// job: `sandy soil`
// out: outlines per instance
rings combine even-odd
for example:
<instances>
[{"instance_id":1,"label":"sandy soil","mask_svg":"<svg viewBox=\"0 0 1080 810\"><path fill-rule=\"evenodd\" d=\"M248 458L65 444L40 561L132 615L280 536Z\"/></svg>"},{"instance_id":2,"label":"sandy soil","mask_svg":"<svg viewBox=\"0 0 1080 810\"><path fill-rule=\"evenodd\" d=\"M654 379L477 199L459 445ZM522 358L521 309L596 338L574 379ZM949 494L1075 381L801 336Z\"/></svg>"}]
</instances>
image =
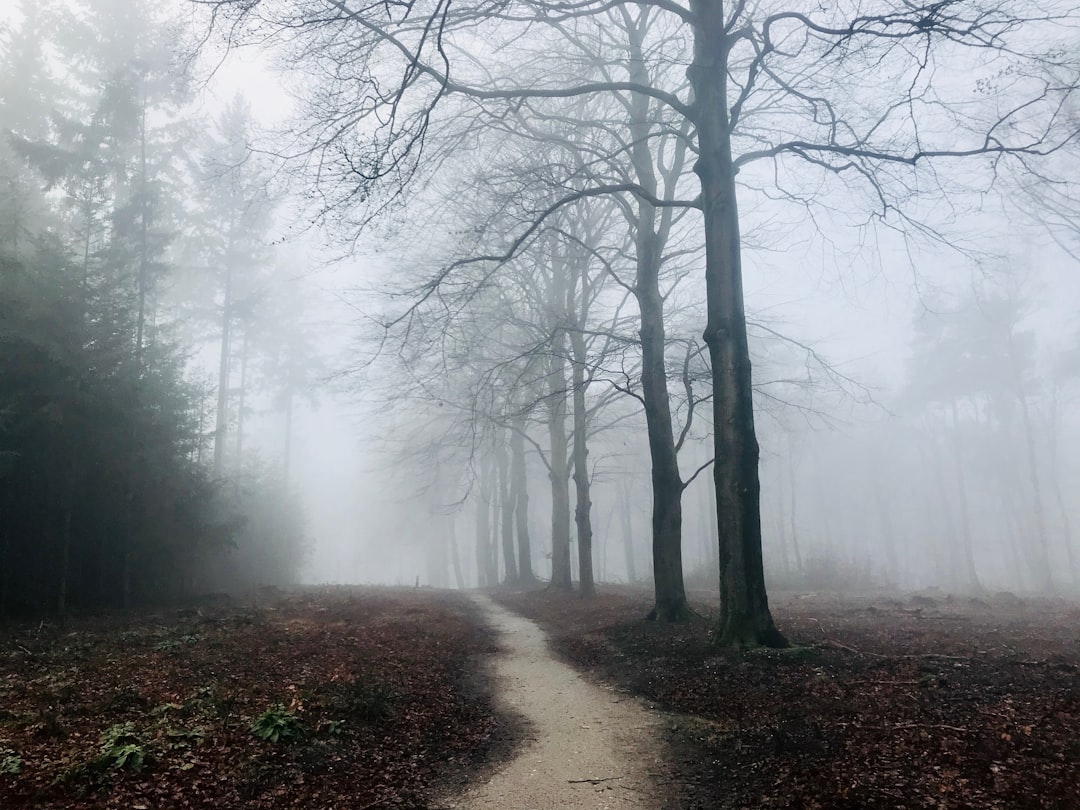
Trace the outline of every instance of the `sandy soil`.
<instances>
[{"instance_id":1,"label":"sandy soil","mask_svg":"<svg viewBox=\"0 0 1080 810\"><path fill-rule=\"evenodd\" d=\"M552 657L544 632L533 622L513 614L482 596L474 597L489 622L497 630L504 651L495 658L494 665L499 684L501 708L524 717L527 737L518 755L484 784L473 787L447 805L460 810L553 810L637 808L657 807L649 782L659 766L657 731L660 719L632 698L585 681L577 672Z\"/></svg>"}]
</instances>

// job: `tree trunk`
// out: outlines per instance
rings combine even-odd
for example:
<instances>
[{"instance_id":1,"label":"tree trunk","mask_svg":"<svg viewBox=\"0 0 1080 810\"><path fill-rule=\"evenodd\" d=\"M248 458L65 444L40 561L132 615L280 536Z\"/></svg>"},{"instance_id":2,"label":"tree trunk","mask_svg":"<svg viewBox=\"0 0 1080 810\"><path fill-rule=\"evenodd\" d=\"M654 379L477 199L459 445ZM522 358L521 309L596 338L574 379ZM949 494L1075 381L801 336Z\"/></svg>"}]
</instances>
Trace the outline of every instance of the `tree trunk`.
<instances>
[{"instance_id":1,"label":"tree trunk","mask_svg":"<svg viewBox=\"0 0 1080 810\"><path fill-rule=\"evenodd\" d=\"M490 563L491 557L490 542L491 538L490 521L489 487L487 477L481 469L476 508L476 562L478 587L486 588L496 584L490 580Z\"/></svg>"},{"instance_id":2,"label":"tree trunk","mask_svg":"<svg viewBox=\"0 0 1080 810\"><path fill-rule=\"evenodd\" d=\"M240 376L237 394L237 420L235 432L235 456L234 463L238 469L241 464L243 456L243 439L246 391L248 372L248 328L242 330L240 353Z\"/></svg>"},{"instance_id":3,"label":"tree trunk","mask_svg":"<svg viewBox=\"0 0 1080 810\"><path fill-rule=\"evenodd\" d=\"M231 340L230 334L232 315L232 278L231 268L226 263L225 272L224 295L221 323L218 384L215 423L213 464L214 475L219 478L223 476L227 433L228 411L228 395Z\"/></svg>"},{"instance_id":4,"label":"tree trunk","mask_svg":"<svg viewBox=\"0 0 1080 810\"><path fill-rule=\"evenodd\" d=\"M510 436L512 498L516 523L518 575L519 583L534 583L536 578L532 567L528 509L529 500L527 472L524 443L525 417L521 415L515 419L515 424Z\"/></svg>"},{"instance_id":5,"label":"tree trunk","mask_svg":"<svg viewBox=\"0 0 1080 810\"><path fill-rule=\"evenodd\" d=\"M635 226L636 271L634 291L641 319L642 391L650 453L652 492L652 539L655 604L648 616L651 621L678 622L687 620L690 614L685 592L682 557L682 484L672 423L665 357L666 337L664 318L664 300L658 285L663 244L656 227L656 207L644 200L639 200ZM658 185L650 142L652 126L649 113L649 99L641 94L632 94L630 116L631 156L638 181L642 187L655 195ZM641 30L632 29L629 80L646 84L648 79L641 53Z\"/></svg>"},{"instance_id":6,"label":"tree trunk","mask_svg":"<svg viewBox=\"0 0 1080 810\"><path fill-rule=\"evenodd\" d=\"M497 438L498 444L497 453L502 546L504 566L504 581L508 583L514 583L518 580L514 544L514 504L511 496L510 477L510 465L509 450L504 435Z\"/></svg>"},{"instance_id":7,"label":"tree trunk","mask_svg":"<svg viewBox=\"0 0 1080 810\"><path fill-rule=\"evenodd\" d=\"M579 585L581 595L587 597L595 595L592 548L593 540L587 442L586 393L587 384L585 372L586 348L583 333L579 330L573 330L570 335L572 351L573 403L574 434L573 439L573 476L576 498L575 515L578 543Z\"/></svg>"},{"instance_id":8,"label":"tree trunk","mask_svg":"<svg viewBox=\"0 0 1080 810\"><path fill-rule=\"evenodd\" d=\"M760 512L759 448L755 432L750 361L742 287L740 234L727 105L727 62L732 42L723 24L725 3L718 0L691 0L690 7L695 19L693 60L688 74L693 90L699 153L694 169L700 180L705 243L707 325L703 337L709 349L713 392L714 476L717 494L721 612L715 640L721 646L787 646L787 642L775 625L769 609L763 571Z\"/></svg>"},{"instance_id":9,"label":"tree trunk","mask_svg":"<svg viewBox=\"0 0 1080 810\"><path fill-rule=\"evenodd\" d=\"M1069 564L1074 588L1080 588L1080 567L1074 547L1072 528L1069 511L1065 501L1061 485L1059 440L1058 442L1059 424L1058 391L1056 386L1052 392L1048 423L1049 429L1049 477L1056 504L1061 517L1064 546Z\"/></svg>"},{"instance_id":10,"label":"tree trunk","mask_svg":"<svg viewBox=\"0 0 1080 810\"><path fill-rule=\"evenodd\" d=\"M551 483L552 505L552 564L551 587L569 591L572 587L572 578L570 558L570 510L568 489L569 473L567 456L566 415L566 381L565 370L566 338L565 331L561 326L556 328L553 335L549 363L547 404L550 447L550 463L549 478ZM560 308L564 301L565 267L560 266L561 259L556 256L553 268L553 285L552 298Z\"/></svg>"},{"instance_id":11,"label":"tree trunk","mask_svg":"<svg viewBox=\"0 0 1080 810\"><path fill-rule=\"evenodd\" d=\"M623 533L624 550L628 581L632 583L636 582L638 578L634 548L634 539L632 521L632 488L630 482L625 482L622 488L622 493L620 513Z\"/></svg>"},{"instance_id":12,"label":"tree trunk","mask_svg":"<svg viewBox=\"0 0 1080 810\"><path fill-rule=\"evenodd\" d=\"M796 483L793 445L789 443L787 472L788 476L789 500L789 513L788 517L791 543L795 561L796 571L802 573L803 565L798 536L798 527L796 515L797 502L796 493ZM714 496L715 503L715 488L713 488Z\"/></svg>"}]
</instances>

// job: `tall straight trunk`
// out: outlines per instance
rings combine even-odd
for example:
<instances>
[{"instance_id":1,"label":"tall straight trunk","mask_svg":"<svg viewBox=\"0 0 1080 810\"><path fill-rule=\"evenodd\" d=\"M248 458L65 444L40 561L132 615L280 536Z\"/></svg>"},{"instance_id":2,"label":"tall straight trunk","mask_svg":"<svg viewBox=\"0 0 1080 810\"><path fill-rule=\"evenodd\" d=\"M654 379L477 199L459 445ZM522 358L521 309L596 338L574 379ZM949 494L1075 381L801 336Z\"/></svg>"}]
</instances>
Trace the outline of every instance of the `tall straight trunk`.
<instances>
[{"instance_id":1,"label":"tall straight trunk","mask_svg":"<svg viewBox=\"0 0 1080 810\"><path fill-rule=\"evenodd\" d=\"M665 361L666 336L663 321L663 303L657 283L657 267L639 258L638 284L635 291L641 314L642 386L650 454L652 493L652 539L655 604L649 615L651 619L673 622L685 620L689 616L683 576L682 553L682 502L683 483L680 475L671 418Z\"/></svg>"},{"instance_id":2,"label":"tall straight trunk","mask_svg":"<svg viewBox=\"0 0 1080 810\"><path fill-rule=\"evenodd\" d=\"M705 242L706 299L707 323L703 337L709 349L713 393L714 477L717 494L719 542L718 550L721 608L715 641L722 646L787 646L787 641L775 625L767 601L762 555L760 507L759 451L754 422L751 370L742 286L741 242L727 103L727 68L730 49L737 36L726 32L723 0L690 0L690 9L695 18L693 60L688 72L694 95L694 114L699 152L694 170L700 180Z\"/></svg>"},{"instance_id":3,"label":"tall straight trunk","mask_svg":"<svg viewBox=\"0 0 1080 810\"><path fill-rule=\"evenodd\" d=\"M516 583L518 574L514 544L514 507L511 495L510 478L510 463L509 450L504 436L499 436L498 441L497 455L500 513L501 520L500 525L504 574L504 581L508 583Z\"/></svg>"},{"instance_id":4,"label":"tall straight trunk","mask_svg":"<svg viewBox=\"0 0 1080 810\"><path fill-rule=\"evenodd\" d=\"M625 482L621 489L621 499L620 512L627 577L629 582L636 582L638 578L634 548L634 540L632 516L632 489L629 482Z\"/></svg>"},{"instance_id":5,"label":"tall straight trunk","mask_svg":"<svg viewBox=\"0 0 1080 810\"><path fill-rule=\"evenodd\" d=\"M516 524L518 579L522 583L533 583L536 578L532 567L528 509L529 501L527 472L524 443L525 417L523 414L515 418L510 435L512 499Z\"/></svg>"},{"instance_id":6,"label":"tall straight trunk","mask_svg":"<svg viewBox=\"0 0 1080 810\"><path fill-rule=\"evenodd\" d=\"M570 332L572 354L573 408L574 433L573 438L573 476L576 498L575 511L578 545L578 558L580 593L589 598L596 593L593 569L593 538L589 472L588 468L586 396L587 381L585 373L586 347L583 335L579 328Z\"/></svg>"},{"instance_id":7,"label":"tall straight trunk","mask_svg":"<svg viewBox=\"0 0 1080 810\"><path fill-rule=\"evenodd\" d=\"M135 363L137 384L134 393L137 407L141 392L141 382L143 375L143 354L144 350L147 292L149 284L149 245L148 222L149 216L146 141L146 106L144 100L140 115L140 236L139 263L136 280L137 306L135 349ZM133 419L131 427L131 442L126 499L127 500L125 522L121 540L121 604L126 609L130 606L131 592L132 542L135 535L137 502L136 493L136 482L139 472L138 448L139 444L138 423Z\"/></svg>"},{"instance_id":8,"label":"tall straight trunk","mask_svg":"<svg viewBox=\"0 0 1080 810\"><path fill-rule=\"evenodd\" d=\"M1059 441L1058 442L1059 423L1058 392L1055 386L1051 399L1051 413L1048 421L1049 429L1049 448L1050 452L1049 469L1050 483L1058 510L1061 516L1064 546L1069 564L1074 588L1080 588L1080 568L1073 542L1073 536L1069 510L1066 504L1061 485Z\"/></svg>"},{"instance_id":9,"label":"tall straight trunk","mask_svg":"<svg viewBox=\"0 0 1080 810\"><path fill-rule=\"evenodd\" d=\"M490 572L491 551L490 508L489 498L490 494L489 480L482 468L480 474L480 483L477 501L476 536L476 543L475 548L478 586L485 589L498 583L491 581Z\"/></svg>"},{"instance_id":10,"label":"tall straight trunk","mask_svg":"<svg viewBox=\"0 0 1080 810\"><path fill-rule=\"evenodd\" d=\"M243 452L245 403L248 372L248 361L249 357L248 346L248 329L242 331L240 354L240 376L237 394L237 418L235 444L235 464L238 468L242 462Z\"/></svg>"},{"instance_id":11,"label":"tall straight trunk","mask_svg":"<svg viewBox=\"0 0 1080 810\"><path fill-rule=\"evenodd\" d=\"M647 618L667 622L686 621L690 614L685 592L682 556L682 501L683 483L679 472L677 452L672 423L665 357L666 337L664 318L664 299L659 288L659 275L664 239L657 229L657 207L639 198L636 220L635 246L636 260L634 293L639 307L642 360L641 383L650 455L652 490L652 542L655 603ZM652 127L648 96L632 93L630 114L631 158L639 184L655 196L658 186L651 143ZM629 79L647 85L649 80L642 52L645 18L641 18L637 26L629 26L630 42Z\"/></svg>"},{"instance_id":12,"label":"tall straight trunk","mask_svg":"<svg viewBox=\"0 0 1080 810\"><path fill-rule=\"evenodd\" d=\"M143 354L147 298L149 283L149 245L148 222L149 217L147 149L146 118L146 105L143 101L140 117L140 237L139 264L137 278L137 295L138 301L136 335L136 367L141 374L142 352Z\"/></svg>"},{"instance_id":13,"label":"tall straight trunk","mask_svg":"<svg viewBox=\"0 0 1080 810\"><path fill-rule=\"evenodd\" d=\"M788 463L787 468L789 496L789 513L788 517L791 543L797 571L801 573L803 569L802 559L798 536L798 526L796 514L797 504L796 483L793 445L789 441ZM713 498L715 507L715 488L713 488Z\"/></svg>"},{"instance_id":14,"label":"tall straight trunk","mask_svg":"<svg viewBox=\"0 0 1080 810\"><path fill-rule=\"evenodd\" d=\"M552 336L547 383L548 428L550 445L550 465L549 474L552 502L552 566L551 587L569 591L572 587L572 576L570 556L570 506L568 490L569 472L566 427L566 375L565 371L566 339L565 329L557 325ZM550 294L553 311L560 312L565 305L566 268L561 257L555 256L552 265L552 282Z\"/></svg>"},{"instance_id":15,"label":"tall straight trunk","mask_svg":"<svg viewBox=\"0 0 1080 810\"><path fill-rule=\"evenodd\" d=\"M232 306L232 275L231 268L227 262L225 269L223 309L222 308L218 382L215 424L213 466L215 476L219 478L223 475L227 434L228 412L228 395L230 367Z\"/></svg>"}]
</instances>

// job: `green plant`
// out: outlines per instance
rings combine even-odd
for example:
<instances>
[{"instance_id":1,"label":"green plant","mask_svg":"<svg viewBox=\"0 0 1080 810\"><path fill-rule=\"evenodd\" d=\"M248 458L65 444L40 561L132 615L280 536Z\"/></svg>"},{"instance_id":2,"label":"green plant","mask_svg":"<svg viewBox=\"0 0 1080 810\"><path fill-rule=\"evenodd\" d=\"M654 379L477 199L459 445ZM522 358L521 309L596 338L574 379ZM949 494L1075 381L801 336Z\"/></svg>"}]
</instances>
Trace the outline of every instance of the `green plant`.
<instances>
[{"instance_id":1,"label":"green plant","mask_svg":"<svg viewBox=\"0 0 1080 810\"><path fill-rule=\"evenodd\" d=\"M344 729L344 725L343 721L337 720L325 720L320 722L316 730L320 734L324 734L331 737L336 737L343 733Z\"/></svg>"},{"instance_id":2,"label":"green plant","mask_svg":"<svg viewBox=\"0 0 1080 810\"><path fill-rule=\"evenodd\" d=\"M22 761L15 751L8 749L0 748L0 775L18 775L22 770Z\"/></svg>"},{"instance_id":3,"label":"green plant","mask_svg":"<svg viewBox=\"0 0 1080 810\"><path fill-rule=\"evenodd\" d=\"M252 734L261 740L273 742L286 741L301 738L304 734L303 724L298 716L279 703L275 706L265 711L251 723L249 729Z\"/></svg>"},{"instance_id":4,"label":"green plant","mask_svg":"<svg viewBox=\"0 0 1080 810\"><path fill-rule=\"evenodd\" d=\"M103 733L101 740L101 753L94 761L95 766L102 769L122 769L140 770L147 760L147 753L131 722L113 725Z\"/></svg>"},{"instance_id":5,"label":"green plant","mask_svg":"<svg viewBox=\"0 0 1080 810\"><path fill-rule=\"evenodd\" d=\"M201 744L205 738L205 731L201 726L188 729L182 728L168 728L165 732L165 736L168 740L171 747L192 747Z\"/></svg>"}]
</instances>

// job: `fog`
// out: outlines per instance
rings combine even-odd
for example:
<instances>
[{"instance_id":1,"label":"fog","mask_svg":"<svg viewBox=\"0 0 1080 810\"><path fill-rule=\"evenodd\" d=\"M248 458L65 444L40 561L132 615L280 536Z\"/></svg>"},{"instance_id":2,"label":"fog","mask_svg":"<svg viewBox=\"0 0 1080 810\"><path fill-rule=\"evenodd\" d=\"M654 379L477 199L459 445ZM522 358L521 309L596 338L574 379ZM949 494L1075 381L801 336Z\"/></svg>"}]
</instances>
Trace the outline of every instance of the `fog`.
<instances>
[{"instance_id":1,"label":"fog","mask_svg":"<svg viewBox=\"0 0 1080 810\"><path fill-rule=\"evenodd\" d=\"M703 152L687 69L695 58L682 21L643 6L570 15L565 26L519 24L511 14L446 24L437 48L388 11L386 38L333 3L200 3L55 0L0 9L0 155L3 303L0 472L6 479L2 609L108 604L293 583L365 583L465 589L538 579L560 586L654 581L653 548L678 561L688 588L719 588L727 498L757 491L748 478L725 490L714 424L743 424L713 393L726 390L702 334L718 310L696 161ZM760 480L761 551L770 592L913 590L1073 594L1080 590L1080 334L1076 170L1076 14L986 23L1006 47L925 33L926 60L867 34L848 50L785 16L780 2L740 6L748 34L731 56L728 95L741 268ZM849 2L822 14L821 26L874 17L878 4ZM771 68L758 74L750 44L769 30Z\"/></svg>"}]
</instances>

